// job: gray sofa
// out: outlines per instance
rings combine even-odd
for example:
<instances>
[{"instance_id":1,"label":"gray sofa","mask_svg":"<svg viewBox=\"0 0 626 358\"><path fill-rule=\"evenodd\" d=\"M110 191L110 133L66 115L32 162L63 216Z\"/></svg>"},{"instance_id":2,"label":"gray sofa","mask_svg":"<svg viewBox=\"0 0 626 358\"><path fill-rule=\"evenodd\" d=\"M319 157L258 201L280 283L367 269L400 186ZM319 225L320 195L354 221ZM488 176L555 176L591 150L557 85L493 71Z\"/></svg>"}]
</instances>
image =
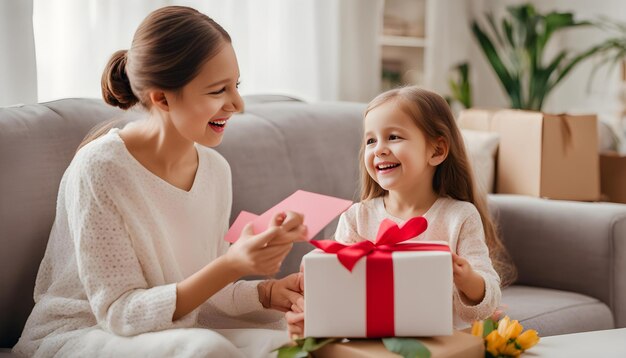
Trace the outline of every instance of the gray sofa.
<instances>
[{"instance_id":1,"label":"gray sofa","mask_svg":"<svg viewBox=\"0 0 626 358\"><path fill-rule=\"evenodd\" d=\"M542 336L626 326L626 205L556 201L516 196L490 195L490 207L500 227L505 242L519 270L519 279L515 285L503 291L508 314L526 326L537 329ZM0 345L6 352L17 340L33 304L32 292L39 263L43 255L54 215L56 196L60 179L78 144L93 125L123 113L98 100L86 99L67 99L42 104L0 109L0 262ZM327 103L309 104L284 97L246 97L246 114L237 115L230 123L223 144L217 148L230 163L233 175L233 218L242 210L260 213L296 190L302 189L355 200L358 194L357 157L361 134L361 117L365 105L353 103ZM283 267L281 275L297 270L300 257L312 247L303 243L296 246ZM330 235L335 227L331 225L320 235ZM125 118L136 118L142 114L130 112Z\"/></svg>"}]
</instances>

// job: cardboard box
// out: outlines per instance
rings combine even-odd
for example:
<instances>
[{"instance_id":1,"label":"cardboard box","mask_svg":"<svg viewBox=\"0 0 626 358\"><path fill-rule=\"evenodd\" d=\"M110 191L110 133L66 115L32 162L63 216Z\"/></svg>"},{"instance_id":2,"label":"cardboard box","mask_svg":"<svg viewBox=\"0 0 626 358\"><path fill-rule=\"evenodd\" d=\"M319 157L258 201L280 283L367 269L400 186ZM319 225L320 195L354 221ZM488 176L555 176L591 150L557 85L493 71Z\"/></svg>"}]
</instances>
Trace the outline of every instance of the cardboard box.
<instances>
[{"instance_id":1,"label":"cardboard box","mask_svg":"<svg viewBox=\"0 0 626 358\"><path fill-rule=\"evenodd\" d=\"M597 119L595 115L553 115L537 112L514 110L487 110L472 109L461 112L458 123L461 128L497 132L500 136L497 162L496 193L517 194L565 200L595 201L600 198Z\"/></svg>"},{"instance_id":2,"label":"cardboard box","mask_svg":"<svg viewBox=\"0 0 626 358\"><path fill-rule=\"evenodd\" d=\"M450 252L436 251L409 251L395 252L391 253L393 273L382 280L386 288L375 292L379 295L389 295L392 304L376 304L374 295L368 305L368 290L367 283L371 283L370 279L376 275L372 273L366 275L368 262L374 253L359 260L351 272L339 262L337 255L315 250L304 256L305 288L305 320L304 335L308 337L367 337L402 336L406 337L448 335L452 334L452 287L453 283L451 257ZM383 324L375 325L374 317L391 307L391 315L385 315L388 325ZM379 332L381 327L391 327L391 335L387 330L379 335L368 335L368 324ZM378 311L371 313L372 308Z\"/></svg>"},{"instance_id":3,"label":"cardboard box","mask_svg":"<svg viewBox=\"0 0 626 358\"><path fill-rule=\"evenodd\" d=\"M431 353L431 358L481 358L485 357L484 344L482 339L460 331L455 331L452 336L417 338L424 343ZM380 340L355 340L344 343L331 343L314 352L313 355L316 358L329 358L333 357L352 358L398 358L397 354L388 351Z\"/></svg>"},{"instance_id":4,"label":"cardboard box","mask_svg":"<svg viewBox=\"0 0 626 358\"><path fill-rule=\"evenodd\" d=\"M609 201L620 203L626 203L626 156L621 156L616 153L604 153L600 155L601 185L601 193L606 196Z\"/></svg>"}]
</instances>

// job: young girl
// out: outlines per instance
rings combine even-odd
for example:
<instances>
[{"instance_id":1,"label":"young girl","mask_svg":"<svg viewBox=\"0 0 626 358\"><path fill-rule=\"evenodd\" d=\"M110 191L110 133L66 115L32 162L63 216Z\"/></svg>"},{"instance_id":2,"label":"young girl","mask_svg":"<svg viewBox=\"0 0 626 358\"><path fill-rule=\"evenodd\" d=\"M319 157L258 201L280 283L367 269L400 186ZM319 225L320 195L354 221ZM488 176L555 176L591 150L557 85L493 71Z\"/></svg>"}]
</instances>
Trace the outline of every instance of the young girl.
<instances>
[{"instance_id":1,"label":"young girl","mask_svg":"<svg viewBox=\"0 0 626 358\"><path fill-rule=\"evenodd\" d=\"M124 109L138 104L146 109L146 118L120 130L114 129L83 146L77 153L62 179L58 196L57 213L45 255L39 270L34 294L35 305L14 352L28 356L145 356L150 357L263 356L289 339L286 330L228 328L283 328L282 314L299 298L299 275L295 274L281 280L234 282L244 275L271 275L277 272L293 241L305 239L306 231L299 214L283 213L276 216L270 228L256 236L248 225L238 241L230 247L224 241L232 202L230 169L227 162L212 148L220 143L228 122L233 114L242 110L243 103L238 91L239 70L229 35L211 19L195 10L184 7L166 7L153 12L142 22L135 35L130 50L114 53L105 70L101 81L105 102Z\"/></svg>"},{"instance_id":2,"label":"young girl","mask_svg":"<svg viewBox=\"0 0 626 358\"><path fill-rule=\"evenodd\" d=\"M382 219L390 219L402 226L411 217L424 216L428 221L428 230L413 240L446 240L450 245L453 259L454 295L454 328L467 328L472 321L489 317L499 305L501 295L500 286L511 282L515 271L506 259L506 253L487 211L486 198L477 193L460 132L445 100L437 94L415 87L407 87L384 92L371 102L365 111L363 144L360 155L362 189L361 194L362 201L351 206L340 218L334 239L346 243L352 243L367 239L374 240ZM292 307L292 311L286 314L292 334L302 335L303 324L302 301Z\"/></svg>"}]
</instances>

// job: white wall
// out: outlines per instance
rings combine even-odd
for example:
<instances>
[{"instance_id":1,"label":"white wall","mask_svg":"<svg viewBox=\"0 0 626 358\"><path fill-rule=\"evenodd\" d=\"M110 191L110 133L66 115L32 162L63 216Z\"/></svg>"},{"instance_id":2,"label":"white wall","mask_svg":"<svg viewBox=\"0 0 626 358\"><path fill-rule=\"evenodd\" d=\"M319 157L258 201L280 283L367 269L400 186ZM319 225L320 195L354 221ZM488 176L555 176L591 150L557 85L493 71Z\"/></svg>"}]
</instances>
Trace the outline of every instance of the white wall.
<instances>
[{"instance_id":1,"label":"white wall","mask_svg":"<svg viewBox=\"0 0 626 358\"><path fill-rule=\"evenodd\" d=\"M49 94L50 84L63 90L60 96L99 96L99 75L108 57L114 50L129 46L133 31L148 10L172 1L166 0L133 2L123 16L95 16L96 13L110 14L120 0L103 2L76 0L35 0L35 19L58 18L46 25L36 21L35 34L48 34L54 40L37 43L37 58L41 60L36 71L33 41L32 1L0 0L0 88L0 105L36 102L38 89L40 101L60 97ZM316 1L316 10L328 15L309 29L308 43L318 43L312 55L302 54L308 61L298 60L291 46L284 62L293 64L312 63L324 71L296 71L296 76L290 75L297 88L313 88L298 94L286 84L284 92L324 100L337 99L367 101L376 94L380 75L379 50L376 40L380 26L378 14L383 0L342 0L339 6L334 0ZM434 34L428 62L429 70L427 83L439 93L449 93L447 79L450 68L460 61L470 60L475 105L485 107L508 107L508 100L499 82L471 34L470 23L473 18L483 17L487 10L502 15L508 6L525 2L521 0L430 0L429 28ZM590 92L586 88L594 63L587 61L574 70L552 93L545 104L545 110L555 112L572 111L613 112L621 105L617 99L619 76L617 68L612 74L598 73ZM574 12L579 19L591 19L603 14L626 23L626 0L531 0L540 11L560 10ZM253 48L237 37L240 31L224 19L235 38L243 72L250 69L242 89L254 92L268 81L262 76L272 72L264 69L258 56L245 57ZM605 35L597 29L566 30L564 35L553 38L551 51L565 47L582 50L600 41ZM81 41L67 40L76 28L92 29L92 34ZM223 3L223 8L233 8L234 18L241 23L243 2ZM222 2L215 0L196 4L219 17L214 5ZM72 13L64 15L62 5L71 4ZM269 62L266 66L284 70L280 63ZM53 68L45 68L50 59L58 60ZM84 67L90 67L88 72L77 71ZM293 36L302 42L303 36ZM83 89L93 87L92 93ZM106 29L99 31L91 27Z\"/></svg>"},{"instance_id":2,"label":"white wall","mask_svg":"<svg viewBox=\"0 0 626 358\"><path fill-rule=\"evenodd\" d=\"M33 103L37 101L37 75L36 71L32 21L33 6L31 1L22 1L0 0L0 106L5 106L23 103Z\"/></svg>"}]
</instances>

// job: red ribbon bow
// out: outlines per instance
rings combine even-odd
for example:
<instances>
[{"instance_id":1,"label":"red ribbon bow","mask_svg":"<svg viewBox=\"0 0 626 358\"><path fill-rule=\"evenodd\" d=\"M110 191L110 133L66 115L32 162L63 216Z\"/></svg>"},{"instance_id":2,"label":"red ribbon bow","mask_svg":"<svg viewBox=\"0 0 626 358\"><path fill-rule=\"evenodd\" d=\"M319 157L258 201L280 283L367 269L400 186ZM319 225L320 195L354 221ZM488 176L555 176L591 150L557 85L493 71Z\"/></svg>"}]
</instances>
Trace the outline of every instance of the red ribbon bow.
<instances>
[{"instance_id":1,"label":"red ribbon bow","mask_svg":"<svg viewBox=\"0 0 626 358\"><path fill-rule=\"evenodd\" d=\"M379 227L375 243L365 240L352 245L346 245L330 240L313 240L309 242L327 253L336 254L342 265L351 272L358 261L366 255L366 305L367 337L386 337L395 335L394 308L394 286L392 252L397 251L449 251L449 245L433 243L402 243L421 234L427 229L427 220L422 217L415 217L406 222L401 228L394 222L388 219L383 220Z\"/></svg>"},{"instance_id":2,"label":"red ribbon bow","mask_svg":"<svg viewBox=\"0 0 626 358\"><path fill-rule=\"evenodd\" d=\"M403 243L403 242L418 236L427 229L427 220L423 217L416 217L407 221L401 228L394 222L388 219L384 219L379 226L377 237L374 243L368 240L366 240L350 245L345 245L332 240L311 240L310 243L327 253L337 254L337 256L342 265L351 272L356 264L362 257L367 256L376 251L388 252L399 251L449 251L449 247L445 244L429 243Z\"/></svg>"}]
</instances>

